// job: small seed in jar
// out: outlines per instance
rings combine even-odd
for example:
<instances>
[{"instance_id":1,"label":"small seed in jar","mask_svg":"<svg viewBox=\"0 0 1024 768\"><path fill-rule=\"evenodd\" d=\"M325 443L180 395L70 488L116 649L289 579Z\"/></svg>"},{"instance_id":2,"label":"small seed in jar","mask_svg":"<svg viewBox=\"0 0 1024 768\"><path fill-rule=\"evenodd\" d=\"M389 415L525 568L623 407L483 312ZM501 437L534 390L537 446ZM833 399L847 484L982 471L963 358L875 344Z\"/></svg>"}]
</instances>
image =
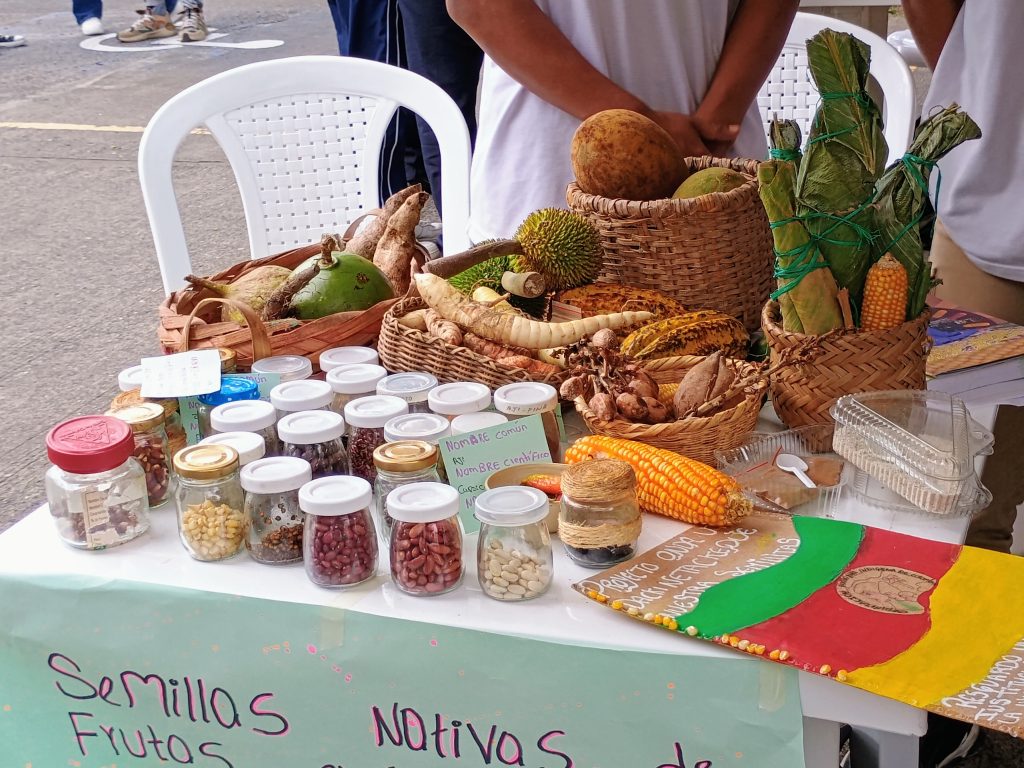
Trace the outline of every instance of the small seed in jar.
<instances>
[{"instance_id":1,"label":"small seed in jar","mask_svg":"<svg viewBox=\"0 0 1024 768\"><path fill-rule=\"evenodd\" d=\"M217 504L208 499L199 504L188 505L181 521L182 535L194 555L201 560L220 560L235 554L242 546L244 530L244 516L241 510L235 509L225 504Z\"/></svg>"},{"instance_id":2,"label":"small seed in jar","mask_svg":"<svg viewBox=\"0 0 1024 768\"><path fill-rule=\"evenodd\" d=\"M314 581L319 584L335 586L355 584L364 581L373 575L377 558L377 542L376 537L361 515L355 513L341 516L319 516L313 527L313 540L310 547L311 560L308 566Z\"/></svg>"},{"instance_id":3,"label":"small seed in jar","mask_svg":"<svg viewBox=\"0 0 1024 768\"><path fill-rule=\"evenodd\" d=\"M302 554L303 524L297 523L279 527L268 532L254 542L247 540L246 544L255 560L266 563L285 563L301 561Z\"/></svg>"},{"instance_id":4,"label":"small seed in jar","mask_svg":"<svg viewBox=\"0 0 1024 768\"><path fill-rule=\"evenodd\" d=\"M409 523L396 520L392 534L393 540L392 574L396 583L407 592L420 593L439 593L453 588L462 577L461 536L457 524L449 520L427 523ZM441 545L433 550L430 545Z\"/></svg>"},{"instance_id":5,"label":"small seed in jar","mask_svg":"<svg viewBox=\"0 0 1024 768\"><path fill-rule=\"evenodd\" d=\"M484 561L480 570L484 592L493 598L510 601L525 600L542 594L550 586L551 574L547 564L532 556L517 549L506 550L500 540L494 539L483 552Z\"/></svg>"}]
</instances>

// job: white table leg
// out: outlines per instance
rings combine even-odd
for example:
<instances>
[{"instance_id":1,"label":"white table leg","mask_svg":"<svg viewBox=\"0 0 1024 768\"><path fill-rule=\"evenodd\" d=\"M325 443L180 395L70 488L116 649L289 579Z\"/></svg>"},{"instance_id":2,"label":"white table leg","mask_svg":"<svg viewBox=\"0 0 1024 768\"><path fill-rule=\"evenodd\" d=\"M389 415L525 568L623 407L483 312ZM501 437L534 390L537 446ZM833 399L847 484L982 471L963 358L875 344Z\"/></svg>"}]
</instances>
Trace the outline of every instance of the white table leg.
<instances>
[{"instance_id":1,"label":"white table leg","mask_svg":"<svg viewBox=\"0 0 1024 768\"><path fill-rule=\"evenodd\" d=\"M803 722L804 729L803 734L805 760L806 768L837 768L839 756L839 724L831 721L808 717L804 717Z\"/></svg>"},{"instance_id":2,"label":"white table leg","mask_svg":"<svg viewBox=\"0 0 1024 768\"><path fill-rule=\"evenodd\" d=\"M917 766L919 757L919 736L899 734L873 729L854 727L852 742L853 760L855 768L905 768Z\"/></svg>"}]
</instances>

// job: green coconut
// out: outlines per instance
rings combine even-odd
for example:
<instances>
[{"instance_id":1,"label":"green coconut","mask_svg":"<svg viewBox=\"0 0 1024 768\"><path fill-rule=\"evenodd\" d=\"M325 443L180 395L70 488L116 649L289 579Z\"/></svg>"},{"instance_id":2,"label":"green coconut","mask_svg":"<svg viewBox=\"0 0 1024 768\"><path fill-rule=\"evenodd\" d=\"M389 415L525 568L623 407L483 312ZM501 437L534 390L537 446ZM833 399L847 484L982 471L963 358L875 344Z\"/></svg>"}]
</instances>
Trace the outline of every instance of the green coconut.
<instances>
[{"instance_id":1,"label":"green coconut","mask_svg":"<svg viewBox=\"0 0 1024 768\"><path fill-rule=\"evenodd\" d=\"M312 280L292 297L289 307L292 315L303 320L313 320L338 312L366 310L381 301L395 297L393 290L385 275L370 261L357 254L344 252L331 252L331 264L323 264L321 255L314 256L297 266L294 272L298 272L320 261L320 271Z\"/></svg>"},{"instance_id":2,"label":"green coconut","mask_svg":"<svg viewBox=\"0 0 1024 768\"><path fill-rule=\"evenodd\" d=\"M751 177L727 167L720 167L716 166L704 169L689 176L677 189L672 197L676 199L689 199L715 192L727 192L737 188L750 181Z\"/></svg>"}]
</instances>

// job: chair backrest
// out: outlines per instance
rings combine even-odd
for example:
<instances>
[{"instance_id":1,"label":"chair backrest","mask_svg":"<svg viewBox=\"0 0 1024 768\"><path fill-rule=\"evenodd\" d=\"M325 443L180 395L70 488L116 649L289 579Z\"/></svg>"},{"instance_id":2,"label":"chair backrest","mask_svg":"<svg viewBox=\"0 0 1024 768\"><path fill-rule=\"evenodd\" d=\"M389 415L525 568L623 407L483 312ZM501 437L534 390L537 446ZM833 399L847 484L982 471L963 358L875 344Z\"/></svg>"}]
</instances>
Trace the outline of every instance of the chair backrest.
<instances>
[{"instance_id":1,"label":"chair backrest","mask_svg":"<svg viewBox=\"0 0 1024 768\"><path fill-rule=\"evenodd\" d=\"M154 115L143 133L139 153L139 176L166 293L181 288L191 266L172 182L172 158L190 130L204 124L226 154L241 193L253 259L318 240L321 232L343 230L360 212L377 207L379 155L384 133L398 105L421 115L436 135L440 149L442 183L445 208L444 245L447 253L468 249L470 140L467 127L458 107L439 86L412 72L377 62L338 56L304 56L254 63L223 72L191 86L165 103Z\"/></svg>"},{"instance_id":2,"label":"chair backrest","mask_svg":"<svg viewBox=\"0 0 1024 768\"><path fill-rule=\"evenodd\" d=\"M798 121L806 140L819 100L819 93L810 75L805 44L807 40L825 28L852 34L871 47L870 73L879 85L883 95L884 134L889 148L888 164L906 153L913 135L915 102L914 82L908 66L897 51L882 38L870 31L851 23L819 15L798 12L778 60L758 96L758 104L767 129L773 115Z\"/></svg>"}]
</instances>

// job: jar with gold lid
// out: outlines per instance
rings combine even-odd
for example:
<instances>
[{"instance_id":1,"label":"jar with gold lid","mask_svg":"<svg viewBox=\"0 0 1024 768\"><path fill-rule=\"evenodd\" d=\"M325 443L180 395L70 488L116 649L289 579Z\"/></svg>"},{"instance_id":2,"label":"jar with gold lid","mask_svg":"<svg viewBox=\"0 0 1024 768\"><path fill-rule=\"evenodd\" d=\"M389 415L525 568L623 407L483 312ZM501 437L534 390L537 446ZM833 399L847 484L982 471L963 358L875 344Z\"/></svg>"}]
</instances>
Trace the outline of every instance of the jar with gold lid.
<instances>
[{"instance_id":1,"label":"jar with gold lid","mask_svg":"<svg viewBox=\"0 0 1024 768\"><path fill-rule=\"evenodd\" d=\"M635 472L629 463L615 459L597 459L570 465L562 474L561 487L562 492L558 531L568 556L578 564L593 568L604 568L631 558L635 553L642 523L636 488Z\"/></svg>"},{"instance_id":2,"label":"jar with gold lid","mask_svg":"<svg viewBox=\"0 0 1024 768\"><path fill-rule=\"evenodd\" d=\"M134 440L134 456L145 472L149 506L153 508L164 503L169 499L172 485L168 439L165 427L165 409L156 403L144 402L109 411L107 415L112 416L128 424L132 431Z\"/></svg>"},{"instance_id":3,"label":"jar with gold lid","mask_svg":"<svg viewBox=\"0 0 1024 768\"><path fill-rule=\"evenodd\" d=\"M422 440L405 440L383 444L373 451L373 461L378 473L374 482L374 497L377 501L377 523L384 540L387 542L394 522L387 511L386 498L391 491L403 485L414 482L440 482L437 465L439 453L437 446Z\"/></svg>"},{"instance_id":4,"label":"jar with gold lid","mask_svg":"<svg viewBox=\"0 0 1024 768\"><path fill-rule=\"evenodd\" d=\"M216 347L220 359L221 375L236 373L237 367L237 357L236 353L233 349L224 347Z\"/></svg>"},{"instance_id":5,"label":"jar with gold lid","mask_svg":"<svg viewBox=\"0 0 1024 768\"><path fill-rule=\"evenodd\" d=\"M232 447L218 444L203 444L184 448L174 456L174 468L179 478L175 497L177 506L179 532L182 543L191 556L200 561L218 561L234 556L240 551L244 543L245 524L243 494L239 479L239 455Z\"/></svg>"},{"instance_id":6,"label":"jar with gold lid","mask_svg":"<svg viewBox=\"0 0 1024 768\"><path fill-rule=\"evenodd\" d=\"M178 400L174 398L158 399L146 399L141 396L141 390L138 386L129 390L124 390L112 400L109 410L115 410L125 407L150 402L159 404L163 408L165 417L165 429L168 439L168 454L171 458L178 451L186 446L187 442L186 436L180 417Z\"/></svg>"}]
</instances>

